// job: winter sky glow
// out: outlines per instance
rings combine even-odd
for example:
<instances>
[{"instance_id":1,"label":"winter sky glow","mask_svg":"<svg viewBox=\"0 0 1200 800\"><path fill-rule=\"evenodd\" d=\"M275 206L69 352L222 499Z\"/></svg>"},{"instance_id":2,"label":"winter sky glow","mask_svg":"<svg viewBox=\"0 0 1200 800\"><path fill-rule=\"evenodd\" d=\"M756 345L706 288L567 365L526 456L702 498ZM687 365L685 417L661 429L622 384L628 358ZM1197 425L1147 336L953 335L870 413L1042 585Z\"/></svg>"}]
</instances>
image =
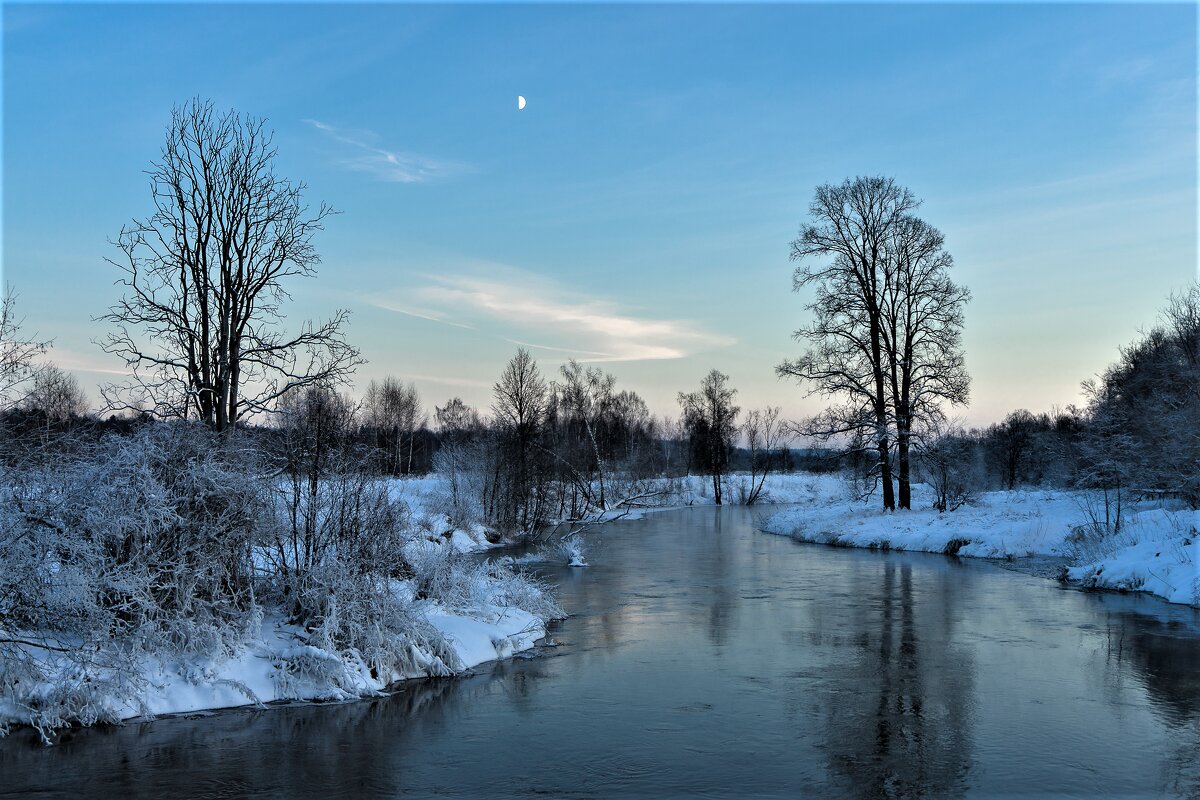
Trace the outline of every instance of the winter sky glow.
<instances>
[{"instance_id":1,"label":"winter sky glow","mask_svg":"<svg viewBox=\"0 0 1200 800\"><path fill-rule=\"evenodd\" d=\"M429 405L456 395L486 408L493 379L520 343L549 371L570 356L602 363L662 414L712 366L729 373L744 405L780 404L792 415L818 406L774 377L773 366L797 350L789 335L804 319L804 297L792 293L788 249L816 185L860 174L891 174L925 200L922 216L945 232L958 279L972 289L965 340L974 393L967 420L983 424L1019 406L1038 411L1078 400L1078 382L1099 372L1175 290L1197 277L1197 13L1195 5L677 6L381 6L4 6L4 280L17 291L28 328L55 338L54 360L76 371L89 389L123 367L89 343L101 330L91 319L117 297L107 240L150 207L145 169L157 155L171 106L197 95L271 120L283 175L309 183L308 198L340 209L316 241L323 257L320 279L294 284L293 323L340 306L352 309L351 336L369 360L356 383L389 373L416 380Z\"/></svg>"}]
</instances>

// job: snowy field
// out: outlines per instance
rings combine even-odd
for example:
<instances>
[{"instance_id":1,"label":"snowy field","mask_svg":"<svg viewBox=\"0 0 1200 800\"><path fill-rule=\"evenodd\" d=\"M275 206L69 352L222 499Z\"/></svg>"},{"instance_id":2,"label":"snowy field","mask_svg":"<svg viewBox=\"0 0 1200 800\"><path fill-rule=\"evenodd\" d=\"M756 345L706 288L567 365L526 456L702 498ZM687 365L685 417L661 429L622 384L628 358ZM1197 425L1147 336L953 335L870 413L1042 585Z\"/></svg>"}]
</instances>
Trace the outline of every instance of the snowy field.
<instances>
[{"instance_id":1,"label":"snowy field","mask_svg":"<svg viewBox=\"0 0 1200 800\"><path fill-rule=\"evenodd\" d=\"M796 482L797 476L780 476L789 482L780 495L792 498L796 505L769 515L763 522L764 531L831 545L947 553L965 557L1006 558L1049 556L1069 558L1068 580L1084 587L1146 592L1175 603L1200 605L1200 512L1154 502L1127 505L1121 531L1101 533L1091 524L1096 499L1083 493L1063 490L1025 490L982 493L976 502L945 514L932 510L932 497L926 486L914 486L913 511L889 513L879 509L877 497L865 502L849 498L843 481L830 476L811 476Z\"/></svg>"}]
</instances>

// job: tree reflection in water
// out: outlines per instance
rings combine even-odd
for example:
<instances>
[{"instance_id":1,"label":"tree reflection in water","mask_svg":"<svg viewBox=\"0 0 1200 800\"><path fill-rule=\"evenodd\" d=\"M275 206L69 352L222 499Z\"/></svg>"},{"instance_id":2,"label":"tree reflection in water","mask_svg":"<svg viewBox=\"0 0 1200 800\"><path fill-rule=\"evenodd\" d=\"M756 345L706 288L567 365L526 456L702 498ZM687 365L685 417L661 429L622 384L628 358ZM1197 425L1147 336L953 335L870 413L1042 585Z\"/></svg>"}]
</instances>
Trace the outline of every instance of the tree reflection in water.
<instances>
[{"instance_id":1,"label":"tree reflection in water","mask_svg":"<svg viewBox=\"0 0 1200 800\"><path fill-rule=\"evenodd\" d=\"M970 764L970 702L973 668L966 651L954 644L954 606L958 580L940 580L936 593L915 591L911 564L895 564L890 559L883 564L881 576L874 570L863 571L855 590L865 601L855 605L850 623L858 635L842 649L844 658L831 669L822 688L839 698L823 712L829 769L844 796L865 798L942 796L962 793Z\"/></svg>"}]
</instances>

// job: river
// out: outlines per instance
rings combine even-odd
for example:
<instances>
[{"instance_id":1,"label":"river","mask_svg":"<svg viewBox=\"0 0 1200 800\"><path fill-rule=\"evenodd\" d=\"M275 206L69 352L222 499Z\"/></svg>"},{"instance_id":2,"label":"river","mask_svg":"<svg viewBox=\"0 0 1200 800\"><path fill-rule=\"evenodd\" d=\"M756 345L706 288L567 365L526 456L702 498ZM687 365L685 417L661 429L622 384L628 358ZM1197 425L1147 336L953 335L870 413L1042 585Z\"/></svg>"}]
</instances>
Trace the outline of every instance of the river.
<instances>
[{"instance_id":1,"label":"river","mask_svg":"<svg viewBox=\"0 0 1200 800\"><path fill-rule=\"evenodd\" d=\"M410 682L391 697L345 704L247 710L67 732L56 747L39 747L27 731L0 740L0 796L147 798L220 797L847 797L1200 797L1200 612L1147 598L1082 592L995 565L934 555L836 549L759 533L753 510L697 508L611 523L593 535L588 569L532 565L555 584L572 617L552 628L555 645L463 678Z\"/></svg>"}]
</instances>

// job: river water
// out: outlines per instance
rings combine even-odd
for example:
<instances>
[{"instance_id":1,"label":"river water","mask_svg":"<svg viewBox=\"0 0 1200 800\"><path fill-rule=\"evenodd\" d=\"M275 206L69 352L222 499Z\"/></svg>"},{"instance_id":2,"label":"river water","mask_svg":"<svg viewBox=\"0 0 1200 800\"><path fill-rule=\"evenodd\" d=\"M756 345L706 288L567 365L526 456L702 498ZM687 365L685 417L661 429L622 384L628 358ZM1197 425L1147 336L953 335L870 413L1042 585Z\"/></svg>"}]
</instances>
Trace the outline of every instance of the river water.
<instances>
[{"instance_id":1,"label":"river water","mask_svg":"<svg viewBox=\"0 0 1200 800\"><path fill-rule=\"evenodd\" d=\"M758 533L752 510L697 508L611 523L598 532L587 569L534 565L555 584L571 617L551 631L558 645L457 679L411 682L392 697L346 704L237 711L67 733L55 748L39 747L21 731L0 742L0 795L51 797L559 797L1200 797L1200 613L1147 598L1085 593L990 564L931 555L836 549Z\"/></svg>"}]
</instances>

